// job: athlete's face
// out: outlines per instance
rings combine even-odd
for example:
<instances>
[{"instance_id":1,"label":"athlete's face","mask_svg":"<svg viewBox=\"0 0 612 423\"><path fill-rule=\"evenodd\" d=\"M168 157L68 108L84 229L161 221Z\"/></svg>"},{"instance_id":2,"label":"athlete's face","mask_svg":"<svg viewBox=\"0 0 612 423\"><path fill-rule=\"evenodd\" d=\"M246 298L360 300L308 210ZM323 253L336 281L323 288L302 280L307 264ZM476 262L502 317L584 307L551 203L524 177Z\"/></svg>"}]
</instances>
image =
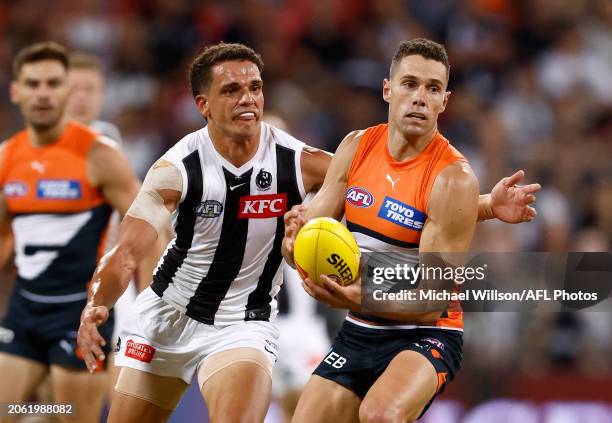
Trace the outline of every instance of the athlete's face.
<instances>
[{"instance_id":1,"label":"athlete's face","mask_svg":"<svg viewBox=\"0 0 612 423\"><path fill-rule=\"evenodd\" d=\"M24 117L25 123L39 132L53 127L59 122L63 115L69 93L67 78L67 71L59 61L53 60L46 60L32 63L27 63L23 65L17 78L11 85L11 101L19 106Z\"/></svg>"},{"instance_id":2,"label":"athlete's face","mask_svg":"<svg viewBox=\"0 0 612 423\"><path fill-rule=\"evenodd\" d=\"M214 125L219 130L230 136L240 138L252 138L258 133L264 104L264 98L262 89L263 83L258 67L250 61L229 61L216 64L212 70L213 77L212 82L207 92L196 97L196 102L203 116L207 118L209 125Z\"/></svg>"},{"instance_id":3,"label":"athlete's face","mask_svg":"<svg viewBox=\"0 0 612 423\"><path fill-rule=\"evenodd\" d=\"M70 90L70 95L67 106L66 112L69 117L87 125L98 118L102 106L103 98L103 89L104 87L102 74L96 69L75 68L70 70L68 74L68 78Z\"/></svg>"},{"instance_id":4,"label":"athlete's face","mask_svg":"<svg viewBox=\"0 0 612 423\"><path fill-rule=\"evenodd\" d=\"M383 97L389 104L389 121L398 127L404 136L416 137L431 133L436 127L438 115L444 111L450 94L446 91L447 83L447 70L443 63L416 55L411 55L403 58L400 63L396 64L394 71L389 80L384 80L383 91Z\"/></svg>"}]
</instances>

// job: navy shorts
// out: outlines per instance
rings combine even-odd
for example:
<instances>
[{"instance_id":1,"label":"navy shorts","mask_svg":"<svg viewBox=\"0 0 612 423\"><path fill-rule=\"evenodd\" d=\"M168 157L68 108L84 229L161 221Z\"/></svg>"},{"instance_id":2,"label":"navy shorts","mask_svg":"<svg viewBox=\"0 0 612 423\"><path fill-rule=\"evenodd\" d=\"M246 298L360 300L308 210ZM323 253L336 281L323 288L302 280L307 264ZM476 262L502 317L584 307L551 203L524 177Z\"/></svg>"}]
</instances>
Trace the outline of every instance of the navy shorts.
<instances>
[{"instance_id":1,"label":"navy shorts","mask_svg":"<svg viewBox=\"0 0 612 423\"><path fill-rule=\"evenodd\" d=\"M25 358L37 361L45 365L57 365L68 368L86 371L86 367L76 343L77 333L79 326L81 313L86 303L86 299L61 303L44 303L32 301L19 294L17 287L11 298L7 313L0 322L0 351ZM114 322L112 311L109 320L98 329L107 342L103 350L108 357L111 346L111 338Z\"/></svg>"},{"instance_id":2,"label":"navy shorts","mask_svg":"<svg viewBox=\"0 0 612 423\"><path fill-rule=\"evenodd\" d=\"M356 393L359 397L364 398L369 389L382 374L394 357L404 350L414 351L424 356L433 366L438 376L439 383L437 392L424 409L423 414L437 395L443 392L446 384L453 380L461 365L463 337L460 331L440 329L377 329L361 326L346 320L343 324L326 356L315 370L314 374L337 383Z\"/></svg>"}]
</instances>

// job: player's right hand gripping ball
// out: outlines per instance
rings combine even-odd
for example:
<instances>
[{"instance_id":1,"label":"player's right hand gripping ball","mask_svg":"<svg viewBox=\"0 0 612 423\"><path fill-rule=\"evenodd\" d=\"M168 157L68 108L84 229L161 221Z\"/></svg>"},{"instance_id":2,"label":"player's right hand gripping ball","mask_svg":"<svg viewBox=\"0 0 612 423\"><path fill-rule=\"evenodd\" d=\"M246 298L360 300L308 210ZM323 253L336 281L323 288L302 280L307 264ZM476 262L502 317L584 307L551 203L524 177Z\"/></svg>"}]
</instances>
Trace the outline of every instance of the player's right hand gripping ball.
<instances>
[{"instance_id":1,"label":"player's right hand gripping ball","mask_svg":"<svg viewBox=\"0 0 612 423\"><path fill-rule=\"evenodd\" d=\"M344 225L332 218L322 217L311 220L302 227L296 237L294 245L294 260L297 270L302 278L310 278L313 282L321 284L318 277L322 274L328 276L344 286L350 284L358 277L360 258L360 253L356 242L352 234Z\"/></svg>"}]
</instances>

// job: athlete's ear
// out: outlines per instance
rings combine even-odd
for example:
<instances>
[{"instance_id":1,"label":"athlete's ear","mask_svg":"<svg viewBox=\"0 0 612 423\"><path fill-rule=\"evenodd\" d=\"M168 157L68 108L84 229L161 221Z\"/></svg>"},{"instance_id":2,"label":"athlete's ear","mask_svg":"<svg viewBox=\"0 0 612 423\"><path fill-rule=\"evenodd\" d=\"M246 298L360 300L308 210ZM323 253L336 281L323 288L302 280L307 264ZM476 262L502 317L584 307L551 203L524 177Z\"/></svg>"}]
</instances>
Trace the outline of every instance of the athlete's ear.
<instances>
[{"instance_id":1,"label":"athlete's ear","mask_svg":"<svg viewBox=\"0 0 612 423\"><path fill-rule=\"evenodd\" d=\"M451 92L450 91L446 91L444 94L444 97L442 107L440 111L440 113L444 112L446 108L449 98L451 94Z\"/></svg>"},{"instance_id":2,"label":"athlete's ear","mask_svg":"<svg viewBox=\"0 0 612 423\"><path fill-rule=\"evenodd\" d=\"M389 103L391 94L391 85L390 80L385 78L383 81L383 98L385 101L385 102Z\"/></svg>"},{"instance_id":3,"label":"athlete's ear","mask_svg":"<svg viewBox=\"0 0 612 423\"><path fill-rule=\"evenodd\" d=\"M198 109L202 115L203 116L207 118L209 117L208 112L209 114L209 105L207 97L205 94L199 94L195 97L195 101Z\"/></svg>"},{"instance_id":4,"label":"athlete's ear","mask_svg":"<svg viewBox=\"0 0 612 423\"><path fill-rule=\"evenodd\" d=\"M18 92L17 82L16 81L12 81L9 89L10 99L13 104L18 104L19 99Z\"/></svg>"}]
</instances>

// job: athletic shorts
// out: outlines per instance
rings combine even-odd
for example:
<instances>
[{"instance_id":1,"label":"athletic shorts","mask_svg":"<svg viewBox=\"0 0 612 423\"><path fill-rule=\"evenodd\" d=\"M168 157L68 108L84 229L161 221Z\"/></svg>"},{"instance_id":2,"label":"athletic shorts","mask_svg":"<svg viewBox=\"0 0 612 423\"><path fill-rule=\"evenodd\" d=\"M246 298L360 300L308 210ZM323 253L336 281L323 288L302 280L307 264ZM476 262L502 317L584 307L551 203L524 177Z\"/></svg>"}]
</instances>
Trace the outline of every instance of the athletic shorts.
<instances>
[{"instance_id":1,"label":"athletic shorts","mask_svg":"<svg viewBox=\"0 0 612 423\"><path fill-rule=\"evenodd\" d=\"M25 358L37 361L45 365L57 365L71 369L86 370L86 366L76 342L81 313L86 303L86 298L82 298L75 301L59 302L60 297L43 297L24 292L17 287L11 298L7 313L0 322L0 351ZM102 349L108 355L111 349L111 338L114 322L112 311L109 320L99 328L100 335L106 340L106 345ZM23 295L36 297L38 301L31 300ZM103 370L103 364L98 369Z\"/></svg>"},{"instance_id":2,"label":"athletic shorts","mask_svg":"<svg viewBox=\"0 0 612 423\"><path fill-rule=\"evenodd\" d=\"M345 320L329 351L323 360L315 370L314 374L335 382L355 392L359 397L364 398L369 389L382 374L394 357L404 350L414 351L425 357L433 366L438 376L439 385L437 391L423 411L423 414L437 395L443 392L446 384L453 380L460 367L462 358L462 332L442 329L378 329L367 327Z\"/></svg>"},{"instance_id":3,"label":"athletic shorts","mask_svg":"<svg viewBox=\"0 0 612 423\"><path fill-rule=\"evenodd\" d=\"M115 364L162 376L179 378L190 384L205 359L213 354L235 348L248 347L258 349L264 353L272 365L276 362L279 331L274 323L265 321L242 321L232 325L208 325L192 319L165 302L149 287L138 295L126 322L120 333L115 350Z\"/></svg>"}]
</instances>

